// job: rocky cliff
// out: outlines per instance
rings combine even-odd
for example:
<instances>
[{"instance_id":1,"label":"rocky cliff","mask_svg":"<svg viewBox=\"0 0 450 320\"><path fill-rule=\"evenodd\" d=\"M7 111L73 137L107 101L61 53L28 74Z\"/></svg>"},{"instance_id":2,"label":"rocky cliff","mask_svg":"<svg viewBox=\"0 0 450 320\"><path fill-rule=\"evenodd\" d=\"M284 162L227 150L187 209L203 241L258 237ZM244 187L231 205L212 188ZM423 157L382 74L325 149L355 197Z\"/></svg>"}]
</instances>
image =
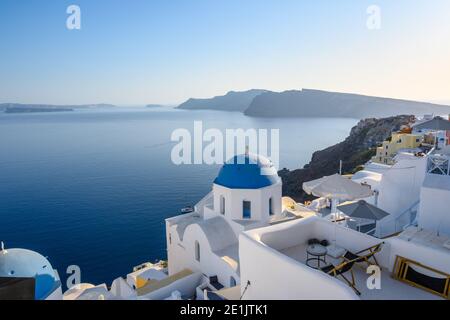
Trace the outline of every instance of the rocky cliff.
<instances>
[{"instance_id":1,"label":"rocky cliff","mask_svg":"<svg viewBox=\"0 0 450 320\"><path fill-rule=\"evenodd\" d=\"M375 153L376 147L389 137L393 131L399 130L401 126L410 124L415 121L415 117L410 115L403 115L393 117L378 119L373 118L362 120L352 129L349 136L342 142L313 154L312 159L304 168L291 171L286 169L281 170L279 174L283 182L283 195L291 197L298 201L304 201L310 199L310 196L306 195L302 188L303 182L311 181L326 175L331 175L339 172L339 161L343 160L343 173L353 173L358 166L370 160Z\"/></svg>"}]
</instances>

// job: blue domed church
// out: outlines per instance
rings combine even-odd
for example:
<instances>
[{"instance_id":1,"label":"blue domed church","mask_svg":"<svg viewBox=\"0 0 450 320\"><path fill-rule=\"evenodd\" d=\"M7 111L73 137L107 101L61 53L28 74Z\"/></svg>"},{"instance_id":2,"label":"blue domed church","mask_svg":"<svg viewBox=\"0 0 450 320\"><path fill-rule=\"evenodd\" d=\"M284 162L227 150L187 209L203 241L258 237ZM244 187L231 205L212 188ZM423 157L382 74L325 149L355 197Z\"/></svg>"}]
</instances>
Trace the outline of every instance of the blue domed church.
<instances>
[{"instance_id":1,"label":"blue domed church","mask_svg":"<svg viewBox=\"0 0 450 320\"><path fill-rule=\"evenodd\" d=\"M212 290L225 287L234 287L240 283L239 253L238 239L241 232L269 225L278 221L283 218L282 209L282 183L272 162L268 159L259 155L247 154L234 156L223 165L213 183L211 192L197 203L192 213L174 217L166 220L166 235L168 258L169 276L188 271L201 274Z\"/></svg>"},{"instance_id":2,"label":"blue domed church","mask_svg":"<svg viewBox=\"0 0 450 320\"><path fill-rule=\"evenodd\" d=\"M0 253L0 300L4 299L19 300L23 299L42 300L62 299L61 283L58 274L52 267L49 261L43 256L36 252L25 249L5 249L2 242L2 247Z\"/></svg>"}]
</instances>

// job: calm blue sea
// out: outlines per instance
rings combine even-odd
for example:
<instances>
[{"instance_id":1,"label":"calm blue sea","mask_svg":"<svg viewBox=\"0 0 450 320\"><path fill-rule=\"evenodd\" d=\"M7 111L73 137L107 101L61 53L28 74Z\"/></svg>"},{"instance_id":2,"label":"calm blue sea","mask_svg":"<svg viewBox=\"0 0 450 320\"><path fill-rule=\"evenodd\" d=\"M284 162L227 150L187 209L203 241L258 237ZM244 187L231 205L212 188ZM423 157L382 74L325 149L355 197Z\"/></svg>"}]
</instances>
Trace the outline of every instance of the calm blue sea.
<instances>
[{"instance_id":1,"label":"calm blue sea","mask_svg":"<svg viewBox=\"0 0 450 320\"><path fill-rule=\"evenodd\" d=\"M312 153L344 139L357 121L352 119L258 119L246 117L239 113L204 111L185 111L168 109L118 108L116 109L81 111L66 113L16 114L0 114L0 239L9 247L29 248L47 256L65 283L67 266L74 264L79 265L82 271L82 282L110 284L115 277L124 276L140 263L166 258L165 246L164 219L178 214L181 207L194 204L206 194L219 170L219 166L197 165L175 166L169 157L174 144L170 140L171 132L179 127L192 130L194 120L203 120L205 128L280 128L280 167L297 168L310 161Z\"/></svg>"}]
</instances>

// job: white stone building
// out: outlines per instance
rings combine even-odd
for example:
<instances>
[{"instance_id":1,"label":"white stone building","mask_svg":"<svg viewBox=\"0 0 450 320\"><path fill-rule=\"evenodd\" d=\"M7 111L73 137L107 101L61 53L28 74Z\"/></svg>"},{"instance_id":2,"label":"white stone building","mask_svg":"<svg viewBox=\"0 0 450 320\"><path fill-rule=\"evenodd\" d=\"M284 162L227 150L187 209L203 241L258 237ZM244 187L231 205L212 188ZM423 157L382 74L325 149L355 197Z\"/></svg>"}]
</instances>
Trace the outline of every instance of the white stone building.
<instances>
[{"instance_id":1,"label":"white stone building","mask_svg":"<svg viewBox=\"0 0 450 320\"><path fill-rule=\"evenodd\" d=\"M275 169L269 160L260 156L248 154L234 157L223 166L213 184L211 192L195 206L195 211L189 214L166 219L166 229L169 276L187 269L201 273L215 283L216 288L227 287L233 287L240 283L240 274L238 237L241 232L256 228L263 227L283 218L282 209L282 185Z\"/></svg>"}]
</instances>

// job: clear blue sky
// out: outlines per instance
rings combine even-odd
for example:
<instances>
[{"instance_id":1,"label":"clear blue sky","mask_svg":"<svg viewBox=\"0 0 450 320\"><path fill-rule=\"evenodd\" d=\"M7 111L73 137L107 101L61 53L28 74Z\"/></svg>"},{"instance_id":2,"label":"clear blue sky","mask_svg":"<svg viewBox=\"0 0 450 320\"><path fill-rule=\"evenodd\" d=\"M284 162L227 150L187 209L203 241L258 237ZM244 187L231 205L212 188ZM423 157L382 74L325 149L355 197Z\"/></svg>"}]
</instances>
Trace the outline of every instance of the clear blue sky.
<instances>
[{"instance_id":1,"label":"clear blue sky","mask_svg":"<svg viewBox=\"0 0 450 320\"><path fill-rule=\"evenodd\" d=\"M403 98L442 101L450 99L450 0L382 0L378 1L354 0L129 0L0 0L0 102L49 103L62 104L103 102L128 105L152 103L178 103L190 97L206 97L222 94L229 90L244 90L252 88L262 88L280 91L290 89L311 88ZM366 28L366 8L372 4L378 4L382 11L381 30L371 31ZM81 30L69 31L66 27L66 9L71 3L81 7Z\"/></svg>"}]
</instances>

